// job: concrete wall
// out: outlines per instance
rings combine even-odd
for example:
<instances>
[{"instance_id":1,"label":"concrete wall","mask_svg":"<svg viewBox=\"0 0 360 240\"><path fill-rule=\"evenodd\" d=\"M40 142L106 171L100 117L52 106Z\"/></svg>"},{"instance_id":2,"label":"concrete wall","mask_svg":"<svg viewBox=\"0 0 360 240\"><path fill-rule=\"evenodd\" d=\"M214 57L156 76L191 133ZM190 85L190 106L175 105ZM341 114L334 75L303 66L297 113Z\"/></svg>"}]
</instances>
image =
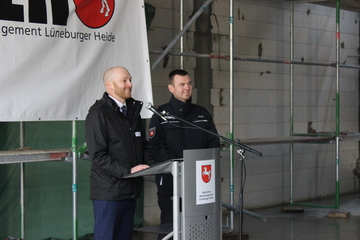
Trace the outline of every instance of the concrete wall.
<instances>
[{"instance_id":1,"label":"concrete wall","mask_svg":"<svg viewBox=\"0 0 360 240\"><path fill-rule=\"evenodd\" d=\"M234 138L244 139L249 138L283 137L290 135L290 68L288 64L245 61L234 61ZM234 56L242 58L259 58L259 44L262 48L261 59L290 60L290 1L261 0L253 1L234 1ZM295 65L294 85L294 133L307 133L308 122L312 122L312 128L319 132L333 132L335 128L335 68L330 67ZM264 154L261 158L247 152L245 161L247 174L244 198L245 209L275 205L289 202L289 144L250 146ZM295 44L294 53L295 61L335 63L336 9L305 3L295 5ZM294 144L294 201L335 194L335 144ZM148 32L149 50L161 50L168 45L179 31L179 1L145 0L156 8L155 17ZM211 102L214 107L214 119L220 135L228 136L230 131L229 126L229 61L212 59L213 83ZM341 131L358 132L358 69L341 68L340 74L341 78ZM341 41L342 45L340 61L350 65L357 65L357 58L349 58L348 55L357 55L359 44L359 19L356 13L345 11L340 11ZM213 55L229 55L229 1L218 0L213 2ZM352 173L358 154L358 143L354 141L343 141L340 145L340 193L352 192L358 189L357 182ZM171 70L180 66L180 57L170 56L165 65L163 60L152 73L152 78L155 107L167 102L170 96L167 89L167 75ZM156 187L154 183L147 181L145 192L145 218L147 226L158 223L159 214L156 199ZM227 147L222 150L222 194L224 203L229 201L229 152ZM194 53L193 34L195 29L193 25L184 36L185 52ZM235 205L239 192L239 158L235 154ZM184 67L194 77L195 57L184 57ZM193 1L184 0L185 25L193 11ZM171 52L179 52L179 44L175 45ZM159 55L150 54L152 64ZM195 90L195 102L198 97Z\"/></svg>"}]
</instances>

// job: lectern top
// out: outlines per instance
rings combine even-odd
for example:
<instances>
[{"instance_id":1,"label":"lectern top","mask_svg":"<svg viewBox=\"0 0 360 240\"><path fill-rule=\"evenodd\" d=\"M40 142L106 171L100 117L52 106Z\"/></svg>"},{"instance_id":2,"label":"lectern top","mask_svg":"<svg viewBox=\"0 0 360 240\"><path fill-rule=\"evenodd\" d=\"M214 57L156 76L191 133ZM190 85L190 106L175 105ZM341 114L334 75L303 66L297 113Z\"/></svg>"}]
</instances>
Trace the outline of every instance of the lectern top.
<instances>
[{"instance_id":1,"label":"lectern top","mask_svg":"<svg viewBox=\"0 0 360 240\"><path fill-rule=\"evenodd\" d=\"M148 168L137 172L124 175L123 179L124 178L132 178L142 176L152 175L166 173L171 173L172 168L171 166L174 161L183 161L183 159L171 159L151 166Z\"/></svg>"}]
</instances>

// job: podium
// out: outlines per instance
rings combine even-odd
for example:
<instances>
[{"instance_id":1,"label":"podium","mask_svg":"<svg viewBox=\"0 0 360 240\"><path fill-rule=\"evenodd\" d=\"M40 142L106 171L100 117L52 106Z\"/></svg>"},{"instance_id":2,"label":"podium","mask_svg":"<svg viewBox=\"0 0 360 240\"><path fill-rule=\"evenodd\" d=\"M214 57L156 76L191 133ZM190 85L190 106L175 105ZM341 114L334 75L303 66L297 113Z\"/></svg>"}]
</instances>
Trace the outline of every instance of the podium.
<instances>
[{"instance_id":1,"label":"podium","mask_svg":"<svg viewBox=\"0 0 360 240\"><path fill-rule=\"evenodd\" d=\"M174 240L185 240L190 239L194 240L198 239L217 240L222 239L222 223L221 204L220 181L220 156L218 148L210 148L208 149L184 150L183 155L183 159L175 159L154 165L147 169L125 176L127 178L158 174L163 173L172 173L173 177L173 220L172 233L165 238L172 235ZM151 228L159 230L159 234L162 227L167 228L170 226L160 225L146 228L152 233Z\"/></svg>"}]
</instances>

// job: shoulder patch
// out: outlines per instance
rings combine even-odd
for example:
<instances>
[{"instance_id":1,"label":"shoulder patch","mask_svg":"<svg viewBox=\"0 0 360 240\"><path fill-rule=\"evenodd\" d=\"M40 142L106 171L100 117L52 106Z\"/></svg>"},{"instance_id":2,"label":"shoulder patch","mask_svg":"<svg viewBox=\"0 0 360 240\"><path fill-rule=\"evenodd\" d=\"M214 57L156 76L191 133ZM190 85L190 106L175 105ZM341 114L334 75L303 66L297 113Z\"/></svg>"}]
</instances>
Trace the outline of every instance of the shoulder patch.
<instances>
[{"instance_id":1,"label":"shoulder patch","mask_svg":"<svg viewBox=\"0 0 360 240\"><path fill-rule=\"evenodd\" d=\"M149 131L149 138L153 138L155 136L156 128L157 127L152 127L154 128L150 128Z\"/></svg>"}]
</instances>

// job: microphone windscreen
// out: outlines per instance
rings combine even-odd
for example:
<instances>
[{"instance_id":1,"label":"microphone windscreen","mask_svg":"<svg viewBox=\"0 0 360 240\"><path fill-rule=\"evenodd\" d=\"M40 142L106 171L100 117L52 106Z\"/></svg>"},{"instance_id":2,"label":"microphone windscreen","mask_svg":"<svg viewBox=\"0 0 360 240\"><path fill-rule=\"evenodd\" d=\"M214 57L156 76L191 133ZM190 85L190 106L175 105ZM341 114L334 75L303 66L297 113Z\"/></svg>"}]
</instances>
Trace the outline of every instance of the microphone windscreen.
<instances>
[{"instance_id":1,"label":"microphone windscreen","mask_svg":"<svg viewBox=\"0 0 360 240\"><path fill-rule=\"evenodd\" d=\"M152 105L150 102L148 102L144 105L146 109L151 109Z\"/></svg>"}]
</instances>

